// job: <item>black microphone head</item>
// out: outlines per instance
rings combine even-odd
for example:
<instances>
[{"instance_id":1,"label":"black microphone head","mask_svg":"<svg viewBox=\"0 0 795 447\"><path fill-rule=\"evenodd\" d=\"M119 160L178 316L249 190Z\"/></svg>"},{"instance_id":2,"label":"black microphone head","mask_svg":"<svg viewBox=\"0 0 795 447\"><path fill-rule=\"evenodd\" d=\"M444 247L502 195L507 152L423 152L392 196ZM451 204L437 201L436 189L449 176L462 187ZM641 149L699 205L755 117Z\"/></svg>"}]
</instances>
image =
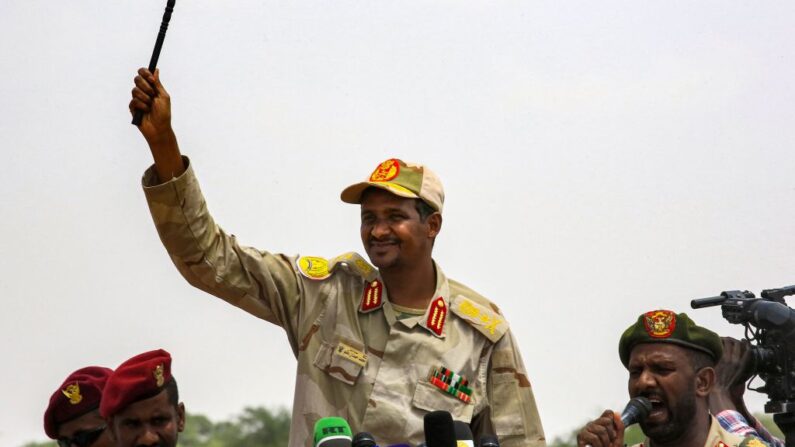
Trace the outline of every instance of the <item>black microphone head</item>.
<instances>
[{"instance_id":1,"label":"black microphone head","mask_svg":"<svg viewBox=\"0 0 795 447\"><path fill-rule=\"evenodd\" d=\"M499 442L497 436L493 435L483 435L480 439L479 447L499 447Z\"/></svg>"},{"instance_id":2,"label":"black microphone head","mask_svg":"<svg viewBox=\"0 0 795 447\"><path fill-rule=\"evenodd\" d=\"M427 447L456 447L455 429L452 417L450 413L445 411L434 411L424 415L424 431Z\"/></svg>"},{"instance_id":3,"label":"black microphone head","mask_svg":"<svg viewBox=\"0 0 795 447\"><path fill-rule=\"evenodd\" d=\"M474 443L473 436L472 432L468 424L460 421L454 421L454 426L455 438L457 442L457 446L464 445L468 447L474 447Z\"/></svg>"},{"instance_id":4,"label":"black microphone head","mask_svg":"<svg viewBox=\"0 0 795 447\"><path fill-rule=\"evenodd\" d=\"M370 433L364 432L358 432L353 438L352 447L377 447L377 442L376 444L374 437Z\"/></svg>"},{"instance_id":5,"label":"black microphone head","mask_svg":"<svg viewBox=\"0 0 795 447\"><path fill-rule=\"evenodd\" d=\"M648 416L652 408L650 400L644 397L638 396L630 400L621 415L622 422L627 426L641 422Z\"/></svg>"}]
</instances>

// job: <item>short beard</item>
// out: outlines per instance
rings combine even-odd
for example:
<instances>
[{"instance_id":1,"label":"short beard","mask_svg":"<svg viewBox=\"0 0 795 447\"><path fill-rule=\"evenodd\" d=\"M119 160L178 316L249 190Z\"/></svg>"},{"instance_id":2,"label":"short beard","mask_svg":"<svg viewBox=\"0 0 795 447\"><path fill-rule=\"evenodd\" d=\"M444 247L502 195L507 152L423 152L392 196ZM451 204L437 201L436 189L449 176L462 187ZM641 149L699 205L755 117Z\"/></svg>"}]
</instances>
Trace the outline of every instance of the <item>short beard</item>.
<instances>
[{"instance_id":1,"label":"short beard","mask_svg":"<svg viewBox=\"0 0 795 447\"><path fill-rule=\"evenodd\" d=\"M652 440L658 443L668 444L681 438L692 424L696 417L696 408L695 383L693 383L690 389L680 395L680 400L676 408L669 408L672 414L672 419L665 424L652 427L647 427L644 421L640 423L641 428L646 436Z\"/></svg>"}]
</instances>

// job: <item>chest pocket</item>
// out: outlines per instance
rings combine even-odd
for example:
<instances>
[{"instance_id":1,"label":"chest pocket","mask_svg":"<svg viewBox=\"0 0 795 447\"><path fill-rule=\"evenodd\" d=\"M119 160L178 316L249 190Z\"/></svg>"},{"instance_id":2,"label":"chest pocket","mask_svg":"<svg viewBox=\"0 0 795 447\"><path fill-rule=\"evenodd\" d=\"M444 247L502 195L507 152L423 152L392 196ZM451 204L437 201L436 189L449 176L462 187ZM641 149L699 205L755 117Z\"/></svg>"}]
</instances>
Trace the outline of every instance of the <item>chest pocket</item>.
<instances>
[{"instance_id":1,"label":"chest pocket","mask_svg":"<svg viewBox=\"0 0 795 447\"><path fill-rule=\"evenodd\" d=\"M425 380L421 379L417 383L412 401L412 405L417 408L430 412L440 410L446 411L451 414L453 419L467 423L471 422L474 407L471 403L467 404L453 396L442 391Z\"/></svg>"},{"instance_id":2,"label":"chest pocket","mask_svg":"<svg viewBox=\"0 0 795 447\"><path fill-rule=\"evenodd\" d=\"M349 385L354 385L367 361L367 355L364 351L364 346L350 340L344 339L333 345L323 340L314 360L314 365L332 377L340 381Z\"/></svg>"}]
</instances>

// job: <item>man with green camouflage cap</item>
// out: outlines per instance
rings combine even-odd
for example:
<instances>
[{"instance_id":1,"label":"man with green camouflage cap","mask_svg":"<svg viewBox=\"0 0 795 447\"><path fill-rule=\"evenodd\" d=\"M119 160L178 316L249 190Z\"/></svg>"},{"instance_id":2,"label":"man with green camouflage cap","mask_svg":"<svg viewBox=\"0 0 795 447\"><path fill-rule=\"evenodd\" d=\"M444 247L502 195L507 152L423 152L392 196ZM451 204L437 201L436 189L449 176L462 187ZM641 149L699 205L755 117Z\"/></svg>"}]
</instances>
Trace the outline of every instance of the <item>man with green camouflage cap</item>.
<instances>
[{"instance_id":1,"label":"man with green camouflage cap","mask_svg":"<svg viewBox=\"0 0 795 447\"><path fill-rule=\"evenodd\" d=\"M654 310L640 315L635 323L625 330L619 341L619 357L629 372L628 389L631 398L641 396L650 400L652 407L648 415L639 423L647 438L645 442L636 446L653 447L730 447L741 446L757 447L766 445L755 438L743 438L725 431L709 412L708 398L715 383L715 366L722 354L722 342L716 333L695 324L685 313L676 314L668 310ZM578 447L616 447L624 445L624 426L618 413L606 409L599 418L587 424L579 433L577 439Z\"/></svg>"},{"instance_id":2,"label":"man with green camouflage cap","mask_svg":"<svg viewBox=\"0 0 795 447\"><path fill-rule=\"evenodd\" d=\"M546 445L533 393L521 356L504 317L493 303L461 284L446 277L432 257L433 244L441 229L444 192L438 177L425 167L393 158L380 163L364 181L346 188L340 196L344 202L360 204L362 241L371 264L354 252L331 258L274 254L240 245L234 237L221 230L210 215L191 165L180 153L170 121L170 99L156 75L142 68L136 78L129 110L145 112L139 129L150 146L155 163L143 176L144 189L157 230L173 262L189 283L284 329L298 362L290 442L290 447L311 446L313 425L321 416L344 416L354 432L369 431L381 445L404 443L419 444L423 439L423 418L429 411L444 410L472 426L475 436L497 434L503 447Z\"/></svg>"}]
</instances>

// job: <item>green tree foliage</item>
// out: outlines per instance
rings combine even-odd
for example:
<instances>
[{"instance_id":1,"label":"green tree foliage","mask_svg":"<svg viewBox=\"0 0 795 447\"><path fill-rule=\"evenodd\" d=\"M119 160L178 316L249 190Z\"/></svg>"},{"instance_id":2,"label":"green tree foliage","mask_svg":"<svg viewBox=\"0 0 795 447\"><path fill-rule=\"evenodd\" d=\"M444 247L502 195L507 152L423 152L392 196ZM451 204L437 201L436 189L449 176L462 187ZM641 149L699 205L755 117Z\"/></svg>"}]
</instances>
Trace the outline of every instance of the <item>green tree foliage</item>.
<instances>
[{"instance_id":1,"label":"green tree foliage","mask_svg":"<svg viewBox=\"0 0 795 447\"><path fill-rule=\"evenodd\" d=\"M758 419L761 424L774 436L784 441L784 435L780 429L773 420L773 414L758 413L754 413L754 417Z\"/></svg>"},{"instance_id":2,"label":"green tree foliage","mask_svg":"<svg viewBox=\"0 0 795 447\"><path fill-rule=\"evenodd\" d=\"M255 445L261 447L282 447L288 443L290 424L290 414L284 409L273 411L260 407L247 408L236 418L232 421L223 421L214 423L204 416L197 414L187 414L186 430L180 436L179 443L180 447L243 447Z\"/></svg>"}]
</instances>

